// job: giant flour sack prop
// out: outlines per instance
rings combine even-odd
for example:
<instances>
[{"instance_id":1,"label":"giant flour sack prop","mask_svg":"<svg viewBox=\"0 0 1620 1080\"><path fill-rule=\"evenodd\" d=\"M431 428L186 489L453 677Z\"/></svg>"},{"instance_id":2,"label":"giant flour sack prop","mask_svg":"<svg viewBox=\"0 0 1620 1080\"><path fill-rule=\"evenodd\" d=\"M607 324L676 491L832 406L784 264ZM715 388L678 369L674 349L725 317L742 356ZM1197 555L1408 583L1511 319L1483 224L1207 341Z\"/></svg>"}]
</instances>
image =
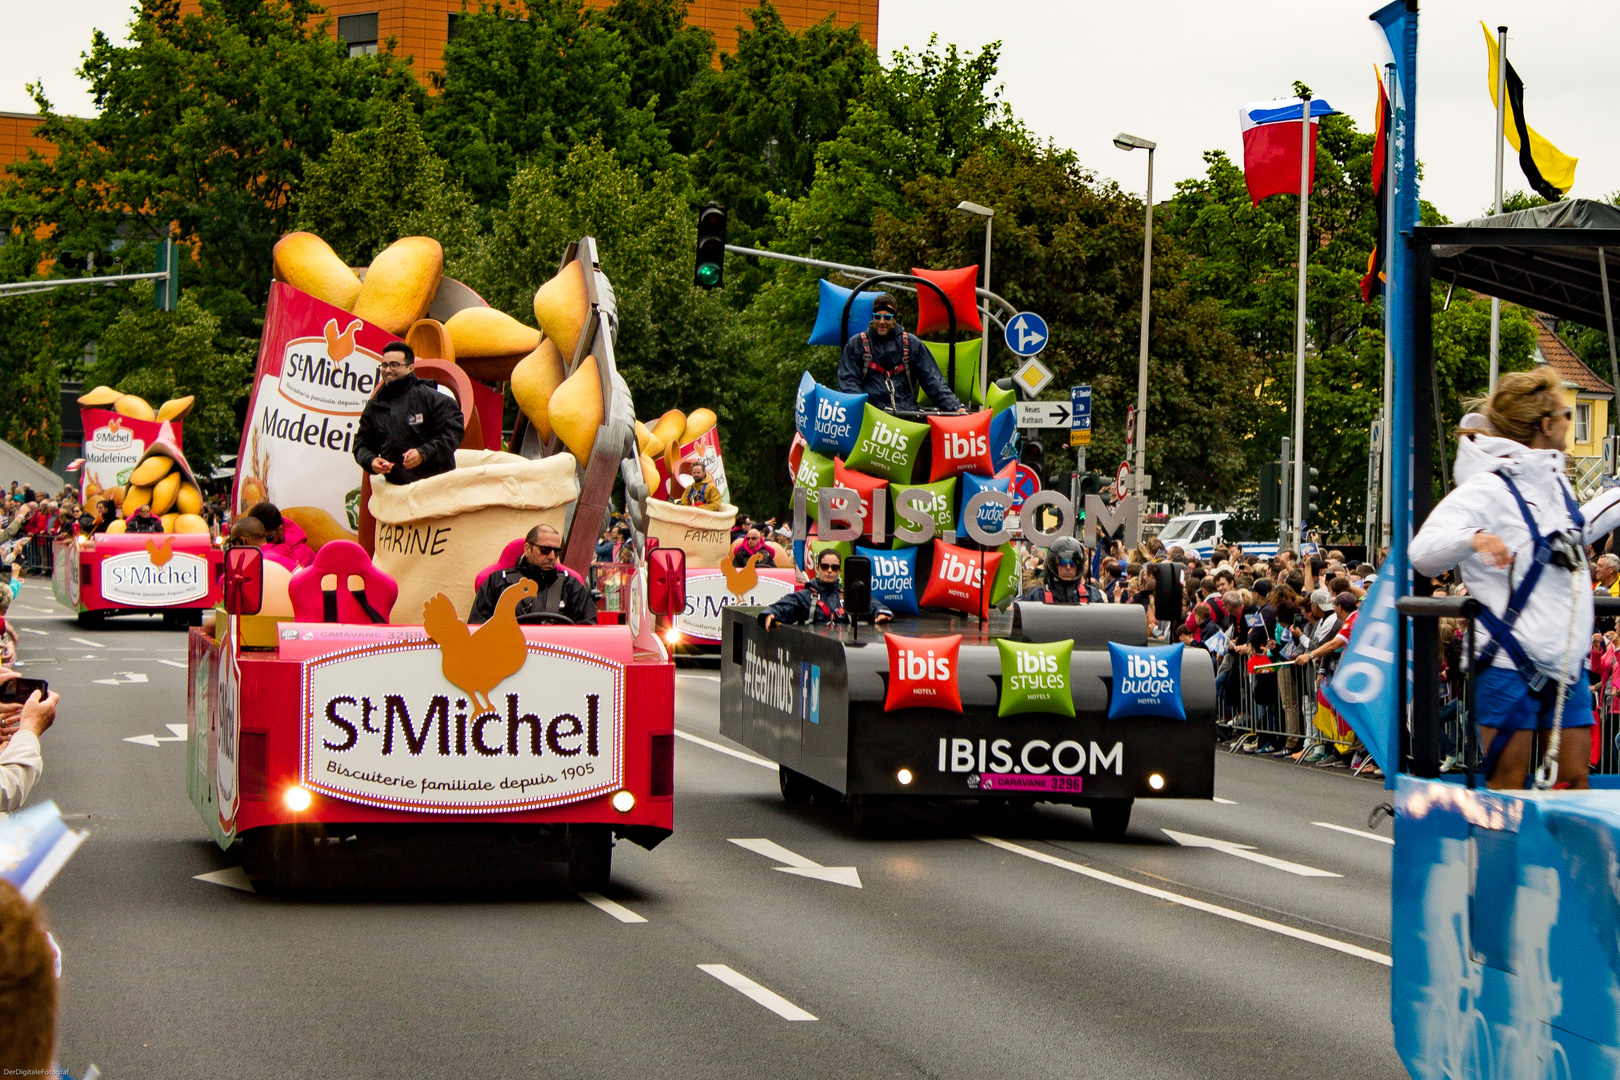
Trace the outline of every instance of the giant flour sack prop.
<instances>
[{"instance_id":1,"label":"giant flour sack prop","mask_svg":"<svg viewBox=\"0 0 1620 1080\"><path fill-rule=\"evenodd\" d=\"M658 541L659 546L683 549L688 568L718 568L723 560L729 560L731 547L731 528L735 523L737 512L736 506L724 505L717 511L648 499L647 508L647 536Z\"/></svg>"},{"instance_id":2,"label":"giant flour sack prop","mask_svg":"<svg viewBox=\"0 0 1620 1080\"><path fill-rule=\"evenodd\" d=\"M471 610L476 572L495 562L508 542L524 536L535 525L548 524L562 532L567 505L579 497L575 458L565 452L536 461L497 451L457 450L455 470L403 486L384 483L373 486L369 507L377 522L374 561L378 568L392 575L401 587L389 621L408 624L421 622L424 601L442 591L464 620Z\"/></svg>"}]
</instances>

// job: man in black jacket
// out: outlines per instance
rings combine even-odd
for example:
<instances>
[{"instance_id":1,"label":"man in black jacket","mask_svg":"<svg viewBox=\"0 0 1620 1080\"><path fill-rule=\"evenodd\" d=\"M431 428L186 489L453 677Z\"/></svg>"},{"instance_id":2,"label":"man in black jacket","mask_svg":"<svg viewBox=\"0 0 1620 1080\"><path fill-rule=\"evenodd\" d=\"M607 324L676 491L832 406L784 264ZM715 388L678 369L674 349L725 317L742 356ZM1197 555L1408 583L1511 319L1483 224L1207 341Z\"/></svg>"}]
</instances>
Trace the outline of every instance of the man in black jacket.
<instances>
[{"instance_id":1,"label":"man in black jacket","mask_svg":"<svg viewBox=\"0 0 1620 1080\"><path fill-rule=\"evenodd\" d=\"M874 302L872 320L867 330L852 337L845 345L837 371L838 390L847 393L866 393L872 406L891 413L916 411L917 404L914 386L919 384L938 409L955 412L966 411L945 381L931 353L922 342L899 323L894 298L887 294L879 294Z\"/></svg>"},{"instance_id":2,"label":"man in black jacket","mask_svg":"<svg viewBox=\"0 0 1620 1080\"><path fill-rule=\"evenodd\" d=\"M818 554L816 576L802 588L785 596L760 614L759 620L767 631L776 623L848 624L851 618L844 608L840 581L841 559L837 550L824 549ZM892 612L873 597L868 613L874 626L892 620Z\"/></svg>"},{"instance_id":3,"label":"man in black jacket","mask_svg":"<svg viewBox=\"0 0 1620 1080\"><path fill-rule=\"evenodd\" d=\"M355 439L354 455L361 468L394 484L407 484L452 470L455 466L454 452L462 441L464 427L460 409L454 399L438 392L435 383L414 377L414 353L409 345L396 341L385 346L379 366L379 385L363 411Z\"/></svg>"},{"instance_id":4,"label":"man in black jacket","mask_svg":"<svg viewBox=\"0 0 1620 1080\"><path fill-rule=\"evenodd\" d=\"M525 539L524 553L515 568L492 573L477 592L468 621L475 624L486 622L494 613L498 600L505 589L526 577L534 581L539 591L535 597L522 599L514 612L520 616L543 612L556 612L577 624L592 625L596 624L596 607L590 591L578 578L558 568L558 556L562 541L557 531L549 525L538 525L531 529Z\"/></svg>"},{"instance_id":5,"label":"man in black jacket","mask_svg":"<svg viewBox=\"0 0 1620 1080\"><path fill-rule=\"evenodd\" d=\"M1052 604L1072 604L1105 603L1107 599L1100 590L1088 584L1084 578L1085 551L1082 545L1071 537L1060 537L1048 548L1044 584L1035 586L1022 596L1022 600Z\"/></svg>"}]
</instances>

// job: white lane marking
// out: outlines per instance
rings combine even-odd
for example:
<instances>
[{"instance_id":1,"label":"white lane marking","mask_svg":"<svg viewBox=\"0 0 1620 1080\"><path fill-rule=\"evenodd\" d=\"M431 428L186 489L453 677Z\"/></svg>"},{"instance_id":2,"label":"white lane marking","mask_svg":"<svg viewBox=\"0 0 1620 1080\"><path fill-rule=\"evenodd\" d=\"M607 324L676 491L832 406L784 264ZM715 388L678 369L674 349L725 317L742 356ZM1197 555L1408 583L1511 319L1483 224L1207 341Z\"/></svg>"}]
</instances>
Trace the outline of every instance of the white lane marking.
<instances>
[{"instance_id":1,"label":"white lane marking","mask_svg":"<svg viewBox=\"0 0 1620 1080\"><path fill-rule=\"evenodd\" d=\"M79 637L71 637L69 640L88 647L99 648L106 647L100 643Z\"/></svg>"},{"instance_id":2,"label":"white lane marking","mask_svg":"<svg viewBox=\"0 0 1620 1080\"><path fill-rule=\"evenodd\" d=\"M1394 839L1370 832L1347 827L1332 823L1318 821L1311 823L1316 826L1350 835L1362 837L1393 846L1395 843Z\"/></svg>"},{"instance_id":3,"label":"white lane marking","mask_svg":"<svg viewBox=\"0 0 1620 1080\"><path fill-rule=\"evenodd\" d=\"M184 670L188 669L187 663L170 659L156 659L155 662Z\"/></svg>"},{"instance_id":4,"label":"white lane marking","mask_svg":"<svg viewBox=\"0 0 1620 1080\"><path fill-rule=\"evenodd\" d=\"M618 903L595 892L581 892L576 894L583 900L624 924L640 924L647 923L647 919Z\"/></svg>"},{"instance_id":5,"label":"white lane marking","mask_svg":"<svg viewBox=\"0 0 1620 1080\"><path fill-rule=\"evenodd\" d=\"M1393 962L1389 955L1286 925L1154 887L1145 885L994 837L975 834L976 839L998 848L1102 882L1316 945L1349 955L1390 966Z\"/></svg>"},{"instance_id":6,"label":"white lane marking","mask_svg":"<svg viewBox=\"0 0 1620 1080\"><path fill-rule=\"evenodd\" d=\"M761 767L769 769L774 772L778 770L778 765L765 759L730 748L718 743L675 729L674 734L680 738L720 753L725 754Z\"/></svg>"},{"instance_id":7,"label":"white lane marking","mask_svg":"<svg viewBox=\"0 0 1620 1080\"><path fill-rule=\"evenodd\" d=\"M118 672L114 674L123 678L91 680L96 684L111 685L123 685L144 684L150 682L148 677L145 673L131 672Z\"/></svg>"},{"instance_id":8,"label":"white lane marking","mask_svg":"<svg viewBox=\"0 0 1620 1080\"><path fill-rule=\"evenodd\" d=\"M17 627L21 632L25 632L41 636L49 636L49 632L28 627Z\"/></svg>"},{"instance_id":9,"label":"white lane marking","mask_svg":"<svg viewBox=\"0 0 1620 1080\"><path fill-rule=\"evenodd\" d=\"M1212 797L1212 802L1223 805L1237 805L1237 801L1218 797Z\"/></svg>"},{"instance_id":10,"label":"white lane marking","mask_svg":"<svg viewBox=\"0 0 1620 1080\"><path fill-rule=\"evenodd\" d=\"M241 867L231 867L225 869L204 874L194 875L192 879L250 893L257 892Z\"/></svg>"},{"instance_id":11,"label":"white lane marking","mask_svg":"<svg viewBox=\"0 0 1620 1080\"><path fill-rule=\"evenodd\" d=\"M131 737L125 737L123 741L150 747L155 748L159 746L159 741L155 735L149 733L147 734Z\"/></svg>"},{"instance_id":12,"label":"white lane marking","mask_svg":"<svg viewBox=\"0 0 1620 1080\"><path fill-rule=\"evenodd\" d=\"M1257 853L1252 845L1244 845L1229 841L1183 833L1167 829L1161 829L1165 834L1181 846L1212 849L1253 862L1304 877L1339 878L1343 875L1292 862Z\"/></svg>"},{"instance_id":13,"label":"white lane marking","mask_svg":"<svg viewBox=\"0 0 1620 1080\"><path fill-rule=\"evenodd\" d=\"M841 884L856 888L862 888L857 869L853 867L825 867L768 839L762 838L738 839L732 838L730 842L774 861L788 864L774 868L781 872Z\"/></svg>"},{"instance_id":14,"label":"white lane marking","mask_svg":"<svg viewBox=\"0 0 1620 1080\"><path fill-rule=\"evenodd\" d=\"M816 1017L781 996L723 964L698 964L698 968L785 1019L791 1021L817 1021Z\"/></svg>"},{"instance_id":15,"label":"white lane marking","mask_svg":"<svg viewBox=\"0 0 1620 1080\"><path fill-rule=\"evenodd\" d=\"M682 678L700 679L708 681L719 682L722 680L719 676L696 673L677 672L677 677Z\"/></svg>"}]
</instances>

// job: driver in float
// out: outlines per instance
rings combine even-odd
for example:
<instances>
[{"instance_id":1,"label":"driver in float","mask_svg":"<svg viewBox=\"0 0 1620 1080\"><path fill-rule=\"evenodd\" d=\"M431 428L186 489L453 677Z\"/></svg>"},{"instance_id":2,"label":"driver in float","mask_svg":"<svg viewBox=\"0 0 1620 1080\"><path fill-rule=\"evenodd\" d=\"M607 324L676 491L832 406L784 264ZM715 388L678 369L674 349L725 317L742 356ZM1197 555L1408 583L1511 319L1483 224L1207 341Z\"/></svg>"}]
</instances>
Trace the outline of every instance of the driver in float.
<instances>
[{"instance_id":1,"label":"driver in float","mask_svg":"<svg viewBox=\"0 0 1620 1080\"><path fill-rule=\"evenodd\" d=\"M498 600L506 588L527 577L538 585L537 595L520 601L515 610L517 617L545 612L558 613L575 624L594 625L597 620L595 604L588 587L575 576L558 567L558 558L562 541L559 532L549 525L541 524L531 529L525 537L525 547L516 567L493 572L477 591L468 621L473 624L485 623L493 614Z\"/></svg>"},{"instance_id":2,"label":"driver in float","mask_svg":"<svg viewBox=\"0 0 1620 1080\"><path fill-rule=\"evenodd\" d=\"M844 607L840 580L841 558L837 550L823 549L816 559L817 574L804 587L783 597L759 615L760 624L768 631L777 623L799 623L848 625L851 620ZM874 597L868 613L874 626L890 622L893 617L892 612Z\"/></svg>"},{"instance_id":3,"label":"driver in float","mask_svg":"<svg viewBox=\"0 0 1620 1080\"><path fill-rule=\"evenodd\" d=\"M1044 584L1038 585L1026 592L1021 599L1049 604L1071 604L1106 603L1104 593L1084 580L1085 548L1073 537L1060 537L1051 544L1046 555Z\"/></svg>"},{"instance_id":4,"label":"driver in float","mask_svg":"<svg viewBox=\"0 0 1620 1080\"><path fill-rule=\"evenodd\" d=\"M1581 506L1564 474L1566 439L1573 412L1557 375L1546 366L1503 376L1481 410L1463 418L1456 462L1457 487L1436 506L1410 544L1412 568L1431 577L1457 567L1469 593L1481 602L1475 705L1485 775L1491 788L1522 789L1531 767L1533 739L1539 738L1546 757L1536 785L1586 788L1593 719L1592 697L1586 667L1595 616L1585 548L1620 525L1620 490L1608 490Z\"/></svg>"}]
</instances>

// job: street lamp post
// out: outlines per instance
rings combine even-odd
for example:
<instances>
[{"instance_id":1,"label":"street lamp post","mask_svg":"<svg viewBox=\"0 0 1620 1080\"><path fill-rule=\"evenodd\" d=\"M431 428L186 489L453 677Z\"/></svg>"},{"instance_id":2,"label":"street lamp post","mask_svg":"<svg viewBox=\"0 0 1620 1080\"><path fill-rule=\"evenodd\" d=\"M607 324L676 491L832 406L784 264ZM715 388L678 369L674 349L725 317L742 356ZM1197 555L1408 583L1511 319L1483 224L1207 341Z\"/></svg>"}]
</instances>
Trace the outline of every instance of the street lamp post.
<instances>
[{"instance_id":1,"label":"street lamp post","mask_svg":"<svg viewBox=\"0 0 1620 1080\"><path fill-rule=\"evenodd\" d=\"M1133 489L1140 503L1146 491L1145 444L1148 365L1153 207L1152 197L1153 155L1157 143L1121 132L1113 141L1115 146L1122 150L1129 151L1140 148L1148 151L1147 183L1145 205L1144 252L1139 350L1138 392L1137 396L1135 461Z\"/></svg>"},{"instance_id":2,"label":"street lamp post","mask_svg":"<svg viewBox=\"0 0 1620 1080\"><path fill-rule=\"evenodd\" d=\"M994 210L979 204L964 200L955 207L957 211L985 217L985 235L983 269L983 288L988 293L991 288L990 270L992 231ZM987 298L981 317L981 340L979 385L981 397L988 403L988 358L989 302Z\"/></svg>"}]
</instances>

